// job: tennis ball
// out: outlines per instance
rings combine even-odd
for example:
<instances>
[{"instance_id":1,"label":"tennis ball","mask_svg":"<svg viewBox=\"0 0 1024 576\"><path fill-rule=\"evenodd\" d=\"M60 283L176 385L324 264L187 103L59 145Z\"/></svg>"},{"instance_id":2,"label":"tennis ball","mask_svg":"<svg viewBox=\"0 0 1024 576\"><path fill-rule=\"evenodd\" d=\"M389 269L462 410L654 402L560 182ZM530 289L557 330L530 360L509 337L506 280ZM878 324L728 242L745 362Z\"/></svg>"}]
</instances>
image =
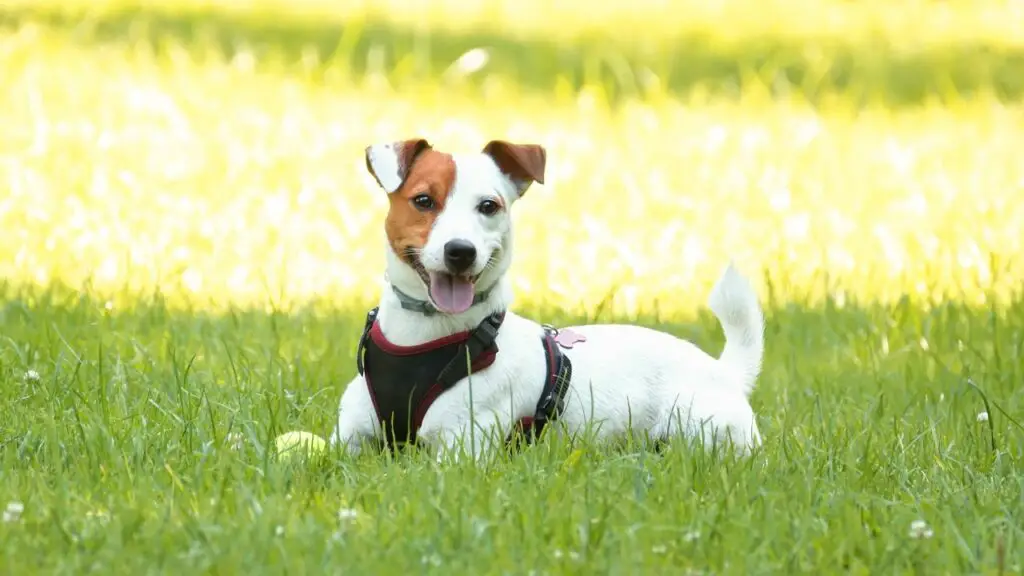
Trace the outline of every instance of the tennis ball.
<instances>
[{"instance_id":1,"label":"tennis ball","mask_svg":"<svg viewBox=\"0 0 1024 576\"><path fill-rule=\"evenodd\" d=\"M315 456L323 454L326 450L327 444L324 439L312 433L303 431L291 431L283 434L277 437L274 442L277 456L281 459L287 459L292 457L297 453L304 450L307 456Z\"/></svg>"}]
</instances>

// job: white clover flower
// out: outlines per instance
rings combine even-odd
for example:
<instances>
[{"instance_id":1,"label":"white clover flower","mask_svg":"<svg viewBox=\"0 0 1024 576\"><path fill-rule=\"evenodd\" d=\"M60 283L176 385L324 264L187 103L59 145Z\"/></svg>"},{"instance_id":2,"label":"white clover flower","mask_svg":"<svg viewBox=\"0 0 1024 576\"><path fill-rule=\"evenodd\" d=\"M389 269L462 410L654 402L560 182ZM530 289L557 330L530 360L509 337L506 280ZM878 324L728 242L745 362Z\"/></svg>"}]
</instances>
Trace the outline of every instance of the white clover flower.
<instances>
[{"instance_id":1,"label":"white clover flower","mask_svg":"<svg viewBox=\"0 0 1024 576\"><path fill-rule=\"evenodd\" d=\"M244 436L239 432L232 432L227 435L226 439L225 439L229 448L234 451L240 451L244 446Z\"/></svg>"},{"instance_id":2,"label":"white clover flower","mask_svg":"<svg viewBox=\"0 0 1024 576\"><path fill-rule=\"evenodd\" d=\"M36 370L30 369L25 372L24 376L24 380L30 382L37 382L41 379L40 375Z\"/></svg>"},{"instance_id":3,"label":"white clover flower","mask_svg":"<svg viewBox=\"0 0 1024 576\"><path fill-rule=\"evenodd\" d=\"M914 539L930 539L934 534L933 530L930 527L924 520L916 520L911 523L909 534L910 537Z\"/></svg>"},{"instance_id":4,"label":"white clover flower","mask_svg":"<svg viewBox=\"0 0 1024 576\"><path fill-rule=\"evenodd\" d=\"M11 523L19 521L24 510L24 504L18 501L10 501L7 505L2 517L4 523Z\"/></svg>"},{"instance_id":5,"label":"white clover flower","mask_svg":"<svg viewBox=\"0 0 1024 576\"><path fill-rule=\"evenodd\" d=\"M983 411L979 413L978 413L976 418L978 422L987 422L989 419L989 415L987 411Z\"/></svg>"}]
</instances>

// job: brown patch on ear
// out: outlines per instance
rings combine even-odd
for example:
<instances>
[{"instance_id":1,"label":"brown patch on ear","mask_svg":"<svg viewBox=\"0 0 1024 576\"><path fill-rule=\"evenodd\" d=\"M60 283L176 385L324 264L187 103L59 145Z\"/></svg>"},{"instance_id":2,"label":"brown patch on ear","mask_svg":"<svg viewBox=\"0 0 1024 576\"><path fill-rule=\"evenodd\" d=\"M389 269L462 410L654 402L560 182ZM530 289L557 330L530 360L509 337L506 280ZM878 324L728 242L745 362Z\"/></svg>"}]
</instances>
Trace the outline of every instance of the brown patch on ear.
<instances>
[{"instance_id":1,"label":"brown patch on ear","mask_svg":"<svg viewBox=\"0 0 1024 576\"><path fill-rule=\"evenodd\" d=\"M493 140L483 148L483 152L493 159L501 171L517 183L522 192L534 181L543 184L546 164L546 151L542 146L534 144L516 144L500 140Z\"/></svg>"},{"instance_id":2,"label":"brown patch on ear","mask_svg":"<svg viewBox=\"0 0 1024 576\"><path fill-rule=\"evenodd\" d=\"M365 163L368 171L382 188L391 192L406 179L412 166L417 158L423 151L432 149L428 141L423 138L414 138L383 145L373 145L365 148ZM381 164L380 155L386 155L393 154L395 165L390 165L385 158ZM378 174L377 169L390 170L396 174ZM389 151L381 150L389 147ZM394 182L397 176L398 181Z\"/></svg>"},{"instance_id":3,"label":"brown patch on ear","mask_svg":"<svg viewBox=\"0 0 1024 576\"><path fill-rule=\"evenodd\" d=\"M438 214L442 211L454 185L456 173L456 166L451 155L428 148L422 151L400 187L393 193L388 195L389 207L385 222L385 231L392 249L396 255L414 268L418 266L418 261L409 251L422 249L426 243ZM429 196L435 202L432 210L422 211L413 204L412 199L422 194Z\"/></svg>"}]
</instances>

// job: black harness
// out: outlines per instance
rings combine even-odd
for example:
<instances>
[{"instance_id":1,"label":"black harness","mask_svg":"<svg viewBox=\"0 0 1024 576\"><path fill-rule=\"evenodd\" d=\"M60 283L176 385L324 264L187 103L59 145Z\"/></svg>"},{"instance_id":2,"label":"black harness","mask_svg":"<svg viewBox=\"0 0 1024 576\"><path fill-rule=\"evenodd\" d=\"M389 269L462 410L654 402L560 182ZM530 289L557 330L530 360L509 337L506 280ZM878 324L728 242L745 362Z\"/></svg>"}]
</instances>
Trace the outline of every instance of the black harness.
<instances>
[{"instance_id":1,"label":"black harness","mask_svg":"<svg viewBox=\"0 0 1024 576\"><path fill-rule=\"evenodd\" d=\"M474 329L420 345L407 347L394 345L384 338L377 321L378 307L368 312L356 356L357 369L364 378L388 447L392 449L403 444L414 443L424 416L432 403L442 394L464 378L493 364L498 351L496 338L504 317L504 313L488 316ZM545 327L542 339L547 367L547 373L542 394L533 416L522 418L508 439L509 444L521 439L529 444L537 438L548 423L556 419L562 412L572 373L572 364L556 341L557 329Z\"/></svg>"}]
</instances>

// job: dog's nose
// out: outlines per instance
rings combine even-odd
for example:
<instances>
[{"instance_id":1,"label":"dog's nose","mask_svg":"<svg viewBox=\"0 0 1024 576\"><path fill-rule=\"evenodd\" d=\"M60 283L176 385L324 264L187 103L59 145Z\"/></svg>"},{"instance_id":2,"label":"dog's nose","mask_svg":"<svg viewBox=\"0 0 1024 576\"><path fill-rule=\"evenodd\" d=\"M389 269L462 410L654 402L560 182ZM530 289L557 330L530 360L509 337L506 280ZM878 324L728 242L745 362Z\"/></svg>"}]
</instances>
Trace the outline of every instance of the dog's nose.
<instances>
[{"instance_id":1,"label":"dog's nose","mask_svg":"<svg viewBox=\"0 0 1024 576\"><path fill-rule=\"evenodd\" d=\"M456 239L447 242L444 247L444 256L447 269L454 274L459 274L464 272L470 268L474 263L476 259L476 249L474 245L468 241L460 239Z\"/></svg>"}]
</instances>

